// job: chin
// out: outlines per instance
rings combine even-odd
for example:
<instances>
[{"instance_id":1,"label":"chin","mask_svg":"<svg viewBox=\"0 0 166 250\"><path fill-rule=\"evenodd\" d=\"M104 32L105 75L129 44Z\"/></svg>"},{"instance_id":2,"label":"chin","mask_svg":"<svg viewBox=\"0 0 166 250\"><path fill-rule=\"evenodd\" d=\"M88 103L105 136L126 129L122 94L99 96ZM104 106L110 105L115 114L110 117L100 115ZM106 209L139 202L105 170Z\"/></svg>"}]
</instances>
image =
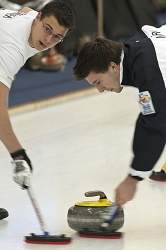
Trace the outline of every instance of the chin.
<instances>
[{"instance_id":1,"label":"chin","mask_svg":"<svg viewBox=\"0 0 166 250\"><path fill-rule=\"evenodd\" d=\"M123 89L123 87L122 87L118 89L117 93L120 93Z\"/></svg>"}]
</instances>

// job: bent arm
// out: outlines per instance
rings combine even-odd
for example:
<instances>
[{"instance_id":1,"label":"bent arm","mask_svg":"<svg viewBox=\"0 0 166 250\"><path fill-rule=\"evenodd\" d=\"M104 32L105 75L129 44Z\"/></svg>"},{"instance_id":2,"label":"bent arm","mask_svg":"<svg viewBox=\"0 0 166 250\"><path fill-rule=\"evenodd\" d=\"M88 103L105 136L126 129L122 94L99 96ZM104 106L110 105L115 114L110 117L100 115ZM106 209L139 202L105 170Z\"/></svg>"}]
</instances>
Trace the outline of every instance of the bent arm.
<instances>
[{"instance_id":1,"label":"bent arm","mask_svg":"<svg viewBox=\"0 0 166 250\"><path fill-rule=\"evenodd\" d=\"M147 178L151 173L152 168L153 168L160 156L163 151L165 145L166 139L166 125L165 121L166 117L166 108L163 107L163 112L148 119L147 119L140 114L140 115L137 121L134 137L133 144L134 157L131 166L132 167L131 172L130 170L131 175L139 176L142 178Z\"/></svg>"},{"instance_id":2,"label":"bent arm","mask_svg":"<svg viewBox=\"0 0 166 250\"><path fill-rule=\"evenodd\" d=\"M6 106L6 99L8 95L9 91L8 87L6 86L1 82L0 83L0 139L7 149L9 153L15 152L16 151L20 149L22 149L22 147L13 131Z\"/></svg>"}]
</instances>

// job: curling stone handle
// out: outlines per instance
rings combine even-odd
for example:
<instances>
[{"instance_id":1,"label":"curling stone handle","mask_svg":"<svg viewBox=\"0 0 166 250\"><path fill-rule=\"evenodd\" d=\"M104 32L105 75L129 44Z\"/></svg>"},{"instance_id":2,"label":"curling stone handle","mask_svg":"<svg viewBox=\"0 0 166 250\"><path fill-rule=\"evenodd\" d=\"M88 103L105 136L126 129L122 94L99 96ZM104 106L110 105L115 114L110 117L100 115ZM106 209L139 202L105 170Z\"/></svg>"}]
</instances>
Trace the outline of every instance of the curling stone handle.
<instances>
[{"instance_id":1,"label":"curling stone handle","mask_svg":"<svg viewBox=\"0 0 166 250\"><path fill-rule=\"evenodd\" d=\"M85 196L88 197L100 196L100 199L106 199L107 198L104 192L99 190L94 190L96 191L89 191L85 193Z\"/></svg>"}]
</instances>

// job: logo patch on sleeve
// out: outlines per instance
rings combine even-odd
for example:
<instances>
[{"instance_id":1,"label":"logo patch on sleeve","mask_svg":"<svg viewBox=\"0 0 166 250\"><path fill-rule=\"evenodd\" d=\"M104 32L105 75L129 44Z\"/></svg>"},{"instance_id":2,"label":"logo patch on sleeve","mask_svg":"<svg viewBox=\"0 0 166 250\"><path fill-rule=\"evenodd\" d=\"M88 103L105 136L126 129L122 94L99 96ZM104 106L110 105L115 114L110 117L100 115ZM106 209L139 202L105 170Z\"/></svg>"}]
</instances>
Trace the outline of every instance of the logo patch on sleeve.
<instances>
[{"instance_id":1,"label":"logo patch on sleeve","mask_svg":"<svg viewBox=\"0 0 166 250\"><path fill-rule=\"evenodd\" d=\"M156 113L154 108L150 93L147 91L143 91L145 92L140 92L136 97L137 100L139 104L141 111L143 115L148 115L154 113Z\"/></svg>"}]
</instances>

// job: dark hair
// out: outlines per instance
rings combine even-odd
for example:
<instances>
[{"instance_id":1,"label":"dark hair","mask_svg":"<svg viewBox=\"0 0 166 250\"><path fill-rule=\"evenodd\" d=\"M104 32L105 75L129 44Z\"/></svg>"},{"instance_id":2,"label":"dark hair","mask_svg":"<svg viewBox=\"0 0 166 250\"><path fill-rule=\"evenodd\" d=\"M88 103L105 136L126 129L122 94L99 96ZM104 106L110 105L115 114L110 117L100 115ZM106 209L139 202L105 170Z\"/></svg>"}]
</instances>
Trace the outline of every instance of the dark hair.
<instances>
[{"instance_id":1,"label":"dark hair","mask_svg":"<svg viewBox=\"0 0 166 250\"><path fill-rule=\"evenodd\" d=\"M82 80L88 76L91 72L100 73L104 73L108 71L110 62L113 62L119 65L121 60L121 55L123 47L124 47L123 44L118 43L108 39L96 38L95 40L88 42L85 43L82 47L78 55L76 64L73 68L73 73L76 80Z\"/></svg>"},{"instance_id":2,"label":"dark hair","mask_svg":"<svg viewBox=\"0 0 166 250\"><path fill-rule=\"evenodd\" d=\"M53 15L57 20L60 26L64 26L64 27L69 29L67 33L67 34L72 31L75 27L75 18L73 10L71 9L69 5L62 1L58 0L54 0L46 4L41 10L42 15L41 16L41 20L45 18L44 17Z\"/></svg>"}]
</instances>

